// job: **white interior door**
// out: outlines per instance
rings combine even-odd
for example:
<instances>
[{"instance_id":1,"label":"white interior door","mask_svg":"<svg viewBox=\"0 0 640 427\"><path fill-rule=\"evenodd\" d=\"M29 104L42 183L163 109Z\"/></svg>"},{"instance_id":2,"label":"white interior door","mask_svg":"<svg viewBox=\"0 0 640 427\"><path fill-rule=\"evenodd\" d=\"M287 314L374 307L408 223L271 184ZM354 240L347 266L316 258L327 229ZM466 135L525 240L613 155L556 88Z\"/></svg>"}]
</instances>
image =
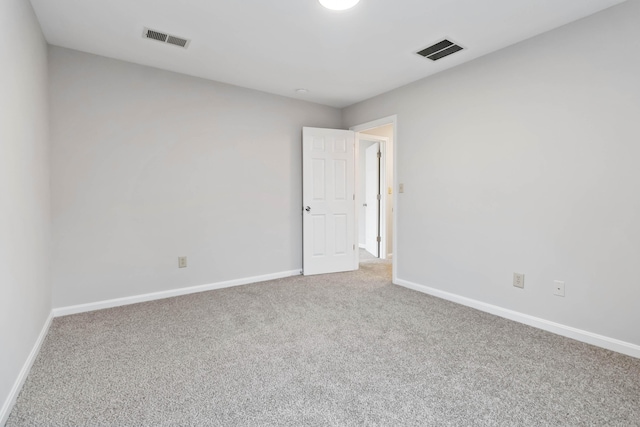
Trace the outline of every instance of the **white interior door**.
<instances>
[{"instance_id":1,"label":"white interior door","mask_svg":"<svg viewBox=\"0 0 640 427\"><path fill-rule=\"evenodd\" d=\"M303 274L308 275L355 270L357 266L356 257L355 208L355 133L351 131L304 127L303 132Z\"/></svg>"},{"instance_id":2,"label":"white interior door","mask_svg":"<svg viewBox=\"0 0 640 427\"><path fill-rule=\"evenodd\" d=\"M365 210L365 249L374 256L379 257L379 244L378 240L379 232L379 216L380 210L379 197L380 182L379 143L376 143L366 149L365 160L365 201L366 205Z\"/></svg>"}]
</instances>

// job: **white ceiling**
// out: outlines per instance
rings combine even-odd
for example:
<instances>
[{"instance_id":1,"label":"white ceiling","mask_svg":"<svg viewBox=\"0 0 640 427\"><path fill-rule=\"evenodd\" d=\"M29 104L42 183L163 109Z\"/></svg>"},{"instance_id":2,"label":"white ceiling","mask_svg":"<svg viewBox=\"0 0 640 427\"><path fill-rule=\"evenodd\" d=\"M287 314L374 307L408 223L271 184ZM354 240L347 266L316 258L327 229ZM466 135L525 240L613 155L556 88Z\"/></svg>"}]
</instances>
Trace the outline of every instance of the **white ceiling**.
<instances>
[{"instance_id":1,"label":"white ceiling","mask_svg":"<svg viewBox=\"0 0 640 427\"><path fill-rule=\"evenodd\" d=\"M338 107L346 106L447 69L622 2L617 0L363 0L350 11L334 12L325 9L314 0L31 0L47 40L51 44L272 93ZM419 50L446 37L464 46L465 50L434 63L415 54ZM193 40L187 50L142 38L144 26ZM303 95L295 93L296 88L306 88L310 92Z\"/></svg>"}]
</instances>

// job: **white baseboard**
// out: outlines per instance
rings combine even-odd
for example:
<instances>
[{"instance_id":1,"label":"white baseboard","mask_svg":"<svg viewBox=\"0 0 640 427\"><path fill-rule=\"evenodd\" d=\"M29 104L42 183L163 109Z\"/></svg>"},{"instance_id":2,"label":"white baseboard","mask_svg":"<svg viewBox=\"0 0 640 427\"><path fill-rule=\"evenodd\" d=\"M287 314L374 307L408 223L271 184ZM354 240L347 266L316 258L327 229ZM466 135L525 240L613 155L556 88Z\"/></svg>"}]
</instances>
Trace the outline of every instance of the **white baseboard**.
<instances>
[{"instance_id":1,"label":"white baseboard","mask_svg":"<svg viewBox=\"0 0 640 427\"><path fill-rule=\"evenodd\" d=\"M366 245L362 243L359 243L359 248L364 249L366 248Z\"/></svg>"},{"instance_id":2,"label":"white baseboard","mask_svg":"<svg viewBox=\"0 0 640 427\"><path fill-rule=\"evenodd\" d=\"M0 411L0 426L4 426L6 423L24 383L38 354L41 346L47 334L53 318L53 313L51 312L46 320L40 333L12 388Z\"/></svg>"},{"instance_id":3,"label":"white baseboard","mask_svg":"<svg viewBox=\"0 0 640 427\"><path fill-rule=\"evenodd\" d=\"M245 278L209 284L195 286L133 296L101 301L71 306L56 308L53 309L53 315L56 317L93 311L103 309L116 307L172 297L212 290L220 289L277 279L282 278L296 276L301 274L301 270L293 270L282 272Z\"/></svg>"},{"instance_id":4,"label":"white baseboard","mask_svg":"<svg viewBox=\"0 0 640 427\"><path fill-rule=\"evenodd\" d=\"M531 326L563 336L637 358L640 358L640 346L635 344L593 333L525 314L476 300L411 282L401 279L397 279L394 283L401 286L450 301Z\"/></svg>"}]
</instances>

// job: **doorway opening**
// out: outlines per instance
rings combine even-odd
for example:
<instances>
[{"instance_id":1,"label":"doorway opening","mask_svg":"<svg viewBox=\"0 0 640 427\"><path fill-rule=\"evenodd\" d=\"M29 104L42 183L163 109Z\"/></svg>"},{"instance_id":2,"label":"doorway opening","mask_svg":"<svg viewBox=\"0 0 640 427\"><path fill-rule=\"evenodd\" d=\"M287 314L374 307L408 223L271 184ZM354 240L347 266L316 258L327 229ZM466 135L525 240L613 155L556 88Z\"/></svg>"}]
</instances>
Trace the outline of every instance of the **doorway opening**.
<instances>
[{"instance_id":1,"label":"doorway opening","mask_svg":"<svg viewBox=\"0 0 640 427\"><path fill-rule=\"evenodd\" d=\"M379 261L394 262L394 206L395 202L394 179L394 159L395 116L390 118L357 126L351 129L357 132L356 137L356 205L358 226L359 262Z\"/></svg>"},{"instance_id":2,"label":"doorway opening","mask_svg":"<svg viewBox=\"0 0 640 427\"><path fill-rule=\"evenodd\" d=\"M349 130L303 127L302 141L303 227L302 274L309 275L341 272L357 270L360 266L361 250L363 259L368 258L368 262L384 263L390 267L393 283L397 283L397 221L398 199L395 195L397 178L397 117L395 115L353 127ZM361 220L365 230L368 216L371 238L364 238L362 244L367 248L367 240L370 245L368 251L360 248L359 233ZM367 149L369 153L370 177L358 179L360 168L366 173ZM366 190L358 190L359 182L370 182L369 202L366 201ZM359 168L359 154L362 150L365 166ZM360 151L360 139L370 142ZM370 207L369 213L362 211L362 207Z\"/></svg>"},{"instance_id":3,"label":"doorway opening","mask_svg":"<svg viewBox=\"0 0 640 427\"><path fill-rule=\"evenodd\" d=\"M359 219L358 239L359 247L375 257L385 259L389 256L385 243L382 242L382 235L386 236L384 230L386 212L384 208L386 200L382 200L386 190L386 177L382 153L385 148L389 138L362 133L358 137L358 161L357 195L359 214Z\"/></svg>"}]
</instances>

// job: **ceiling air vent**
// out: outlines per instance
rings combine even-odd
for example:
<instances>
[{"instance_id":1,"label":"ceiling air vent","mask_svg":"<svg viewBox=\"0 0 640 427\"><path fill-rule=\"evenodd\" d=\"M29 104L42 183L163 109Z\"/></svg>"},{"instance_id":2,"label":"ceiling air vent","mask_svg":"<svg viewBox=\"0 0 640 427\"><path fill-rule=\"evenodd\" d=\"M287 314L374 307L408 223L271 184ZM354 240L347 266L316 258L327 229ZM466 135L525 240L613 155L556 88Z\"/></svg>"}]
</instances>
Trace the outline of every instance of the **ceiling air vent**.
<instances>
[{"instance_id":1,"label":"ceiling air vent","mask_svg":"<svg viewBox=\"0 0 640 427\"><path fill-rule=\"evenodd\" d=\"M436 61L464 49L460 46L446 39L426 48L416 53L433 61Z\"/></svg>"},{"instance_id":2,"label":"ceiling air vent","mask_svg":"<svg viewBox=\"0 0 640 427\"><path fill-rule=\"evenodd\" d=\"M172 44L186 49L190 43L190 40L179 37L155 30L150 29L145 27L143 33L143 38L159 41L163 43Z\"/></svg>"}]
</instances>

